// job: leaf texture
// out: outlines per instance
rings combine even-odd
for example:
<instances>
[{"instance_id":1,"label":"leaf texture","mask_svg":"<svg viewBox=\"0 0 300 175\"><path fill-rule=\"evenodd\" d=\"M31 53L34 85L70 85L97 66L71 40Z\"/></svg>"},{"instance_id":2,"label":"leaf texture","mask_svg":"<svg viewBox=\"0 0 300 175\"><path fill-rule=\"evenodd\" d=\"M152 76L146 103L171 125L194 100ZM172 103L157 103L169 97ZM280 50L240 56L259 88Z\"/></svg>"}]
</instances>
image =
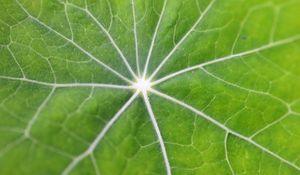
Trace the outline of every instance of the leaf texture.
<instances>
[{"instance_id":1,"label":"leaf texture","mask_svg":"<svg viewBox=\"0 0 300 175\"><path fill-rule=\"evenodd\" d=\"M0 0L0 174L7 175L151 175L300 175L300 0L108 0Z\"/></svg>"}]
</instances>

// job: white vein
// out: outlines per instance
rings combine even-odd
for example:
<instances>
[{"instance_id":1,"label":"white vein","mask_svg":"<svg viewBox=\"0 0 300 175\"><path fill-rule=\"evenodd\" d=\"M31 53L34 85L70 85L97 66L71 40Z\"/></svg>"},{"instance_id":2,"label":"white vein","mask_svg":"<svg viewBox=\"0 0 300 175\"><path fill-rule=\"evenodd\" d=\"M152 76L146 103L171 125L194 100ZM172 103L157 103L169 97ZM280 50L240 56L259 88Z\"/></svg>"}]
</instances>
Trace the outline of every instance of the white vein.
<instances>
[{"instance_id":1,"label":"white vein","mask_svg":"<svg viewBox=\"0 0 300 175\"><path fill-rule=\"evenodd\" d=\"M134 1L136 0L131 0L132 9L133 21L133 29L134 33L135 47L136 62L137 72L139 77L140 75L140 67L139 63L140 65L139 60L139 50L137 29L136 14L135 6L135 2Z\"/></svg>"},{"instance_id":2,"label":"white vein","mask_svg":"<svg viewBox=\"0 0 300 175\"><path fill-rule=\"evenodd\" d=\"M165 12L167 1L168 0L164 0L164 3L160 14L159 19L156 25L154 33L152 37L150 47L147 55L146 62L144 67L143 76L144 77L146 76L148 67L152 53L158 32L161 22Z\"/></svg>"},{"instance_id":3,"label":"white vein","mask_svg":"<svg viewBox=\"0 0 300 175\"><path fill-rule=\"evenodd\" d=\"M113 125L119 118L123 113L130 105L136 98L138 96L139 92L136 92L121 108L111 119L104 127L97 136L94 140L92 144L81 154L75 157L70 163L64 170L62 174L64 175L68 175L78 163L88 156L91 155L99 143L104 137L109 130Z\"/></svg>"},{"instance_id":4,"label":"white vein","mask_svg":"<svg viewBox=\"0 0 300 175\"><path fill-rule=\"evenodd\" d=\"M67 4L75 8L83 11L87 13L92 19L100 28L105 34L109 39L111 43L116 50L120 56L121 58L128 70L134 78L138 78L137 77L129 64L127 60L128 60L124 55L120 48L119 47L116 43L114 39L113 39L111 35L108 31L90 11L86 9L81 8L72 4L68 4L70 3Z\"/></svg>"},{"instance_id":5,"label":"white vein","mask_svg":"<svg viewBox=\"0 0 300 175\"><path fill-rule=\"evenodd\" d=\"M240 58L247 55L260 52L274 47L280 46L294 42L298 40L300 40L300 35L296 35L292 37L291 37L268 44L261 47L250 50L243 52L219 58L209 61L193 66L177 71L159 79L159 80L154 81L152 84L153 85L164 82L165 81L171 78L175 77L184 73L192 71L199 68L214 64L222 62L236 58Z\"/></svg>"},{"instance_id":6,"label":"white vein","mask_svg":"<svg viewBox=\"0 0 300 175\"><path fill-rule=\"evenodd\" d=\"M110 84L92 83L51 83L35 80L30 79L26 78L19 78L15 77L3 76L0 75L0 79L10 80L17 81L26 82L40 85L53 87L56 88L68 88L85 87L95 87L102 88L115 89L119 89L132 90L133 88L132 86L118 85Z\"/></svg>"},{"instance_id":7,"label":"white vein","mask_svg":"<svg viewBox=\"0 0 300 175\"><path fill-rule=\"evenodd\" d=\"M150 103L146 92L143 92L144 101L148 112L155 130L161 149L163 156L164 161L166 169L166 171L167 175L171 175L171 169L169 161L167 154L166 149L163 138L162 137L159 127L155 118L155 116Z\"/></svg>"},{"instance_id":8,"label":"white vein","mask_svg":"<svg viewBox=\"0 0 300 175\"><path fill-rule=\"evenodd\" d=\"M86 55L99 64L122 79L123 80L127 82L132 83L132 81L125 77L121 74L115 70L98 59L90 53L88 52L80 46L77 43L70 39L65 36L41 21L30 14L23 6L19 1L20 0L16 0L17 3L21 8L28 16L30 18L38 23L50 31L56 34L73 45Z\"/></svg>"},{"instance_id":9,"label":"white vein","mask_svg":"<svg viewBox=\"0 0 300 175\"><path fill-rule=\"evenodd\" d=\"M130 89L128 90L134 89L130 86L116 85L111 84L107 84L91 83L71 83L69 84L56 84L53 86L58 87L64 88L73 87L98 87L102 88L117 89Z\"/></svg>"},{"instance_id":10,"label":"white vein","mask_svg":"<svg viewBox=\"0 0 300 175\"><path fill-rule=\"evenodd\" d=\"M174 103L190 110L226 131L226 134L224 142L225 150L225 157L233 175L234 172L229 161L227 150L227 143L228 135L231 134L239 138L252 144L265 152L300 171L298 166L266 148L252 140L252 137L246 137L232 130L206 114L181 101L153 89L149 91ZM10 49L8 48L9 51L12 55L20 68L24 78L19 78L4 76L0 76L0 79L16 80L53 87L51 91L39 107L24 131L25 136L30 137L30 132L33 125L42 111L49 101L58 87L100 87L109 88L132 89L132 87L128 86L106 84L88 83L80 83L62 84L42 82L35 80L27 79L21 67ZM71 163L66 168L63 173L63 175L69 174L75 166L87 156L91 156L92 161L96 174L100 174L93 152L99 143L125 110L126 110L141 92L137 91L112 118L105 126L85 152L75 157ZM152 85L160 83L183 73L194 70L198 68L232 59L237 57L241 57L249 54L256 53L274 47L290 43L300 39L300 35L296 35L296 36L275 42L271 42L267 45L251 50L219 58L184 69L166 76L152 83ZM67 13L67 10L65 6L65 11L72 35L72 40L60 33L30 14L18 0L16 0L19 5L30 18L75 46L81 51L99 64L107 69L125 81L133 84L133 82L104 63L99 60L76 43L73 40L73 33ZM171 175L171 169L163 139L150 103L147 92L142 92L144 101L155 130L162 152L166 169L168 175ZM194 30L213 5L215 0L212 0L205 10L200 16L194 24L175 46L167 56L162 61L151 75L149 79L152 79ZM85 9L72 5L67 2L67 4L82 10L84 11L93 19L106 35L121 57L127 68L134 78L137 78L126 58L108 31L93 15L87 8ZM165 0L152 38L143 73L144 78L146 75L150 60L153 50L160 24L164 13L167 0ZM134 25L134 36L136 53L136 59L138 74L140 74L139 61L138 42L136 26L136 18L134 0L131 0ZM208 74L230 85L252 92L259 93L270 96L286 104L283 100L268 93L261 92L245 88L239 86L224 80L203 69ZM23 141L26 137L21 137L7 146L3 151L10 149ZM286 115L271 124L276 123L286 116ZM272 125L269 125L264 128L261 131L267 128ZM53 69L51 69L54 75L55 75ZM1 149L0 156L2 153Z\"/></svg>"},{"instance_id":11,"label":"white vein","mask_svg":"<svg viewBox=\"0 0 300 175\"><path fill-rule=\"evenodd\" d=\"M42 103L38 108L36 112L32 118L28 123L24 131L24 135L27 137L30 137L30 134L32 127L36 121L38 117L49 101L54 93L56 89L54 88L53 87L51 91Z\"/></svg>"},{"instance_id":12,"label":"white vein","mask_svg":"<svg viewBox=\"0 0 300 175\"><path fill-rule=\"evenodd\" d=\"M227 127L210 116L183 102L165 94L153 89L150 90L150 91L158 96L159 96L174 103L187 109L197 114L210 122L215 125L219 127L225 131L247 142L253 145L272 156L276 158L290 166L298 170L300 170L300 167L299 167L293 163L285 159L279 155L275 153L261 145L256 142L250 138L238 133Z\"/></svg>"},{"instance_id":13,"label":"white vein","mask_svg":"<svg viewBox=\"0 0 300 175\"><path fill-rule=\"evenodd\" d=\"M158 66L152 74L149 79L151 80L159 71L169 59L175 52L191 34L202 20L206 15L209 11L213 5L215 1L216 0L212 0L204 11L193 25L189 30L181 39L176 45L163 60Z\"/></svg>"}]
</instances>

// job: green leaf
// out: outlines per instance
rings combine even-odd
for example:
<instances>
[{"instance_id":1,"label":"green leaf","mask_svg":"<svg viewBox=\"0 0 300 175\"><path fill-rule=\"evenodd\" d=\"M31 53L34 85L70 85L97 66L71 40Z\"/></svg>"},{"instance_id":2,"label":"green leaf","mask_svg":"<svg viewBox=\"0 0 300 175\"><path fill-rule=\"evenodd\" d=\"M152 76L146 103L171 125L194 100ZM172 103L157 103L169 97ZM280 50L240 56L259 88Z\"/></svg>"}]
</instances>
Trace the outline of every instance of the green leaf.
<instances>
[{"instance_id":1,"label":"green leaf","mask_svg":"<svg viewBox=\"0 0 300 175\"><path fill-rule=\"evenodd\" d=\"M99 0L0 0L0 174L9 175L146 175L300 175L300 4L300 0Z\"/></svg>"}]
</instances>

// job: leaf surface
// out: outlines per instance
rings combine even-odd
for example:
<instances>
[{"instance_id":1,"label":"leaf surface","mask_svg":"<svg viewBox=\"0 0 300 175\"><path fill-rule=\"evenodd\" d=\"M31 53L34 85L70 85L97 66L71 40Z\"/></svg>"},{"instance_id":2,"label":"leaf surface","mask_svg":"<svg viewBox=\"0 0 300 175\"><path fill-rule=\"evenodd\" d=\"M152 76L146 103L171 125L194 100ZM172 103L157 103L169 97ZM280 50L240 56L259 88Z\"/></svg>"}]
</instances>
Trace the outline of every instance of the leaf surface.
<instances>
[{"instance_id":1,"label":"leaf surface","mask_svg":"<svg viewBox=\"0 0 300 175\"><path fill-rule=\"evenodd\" d=\"M157 0L34 0L0 0L0 174L17 175L78 175L82 174L101 175L163 175L276 175L300 175L300 20L300 0L294 0Z\"/></svg>"}]
</instances>

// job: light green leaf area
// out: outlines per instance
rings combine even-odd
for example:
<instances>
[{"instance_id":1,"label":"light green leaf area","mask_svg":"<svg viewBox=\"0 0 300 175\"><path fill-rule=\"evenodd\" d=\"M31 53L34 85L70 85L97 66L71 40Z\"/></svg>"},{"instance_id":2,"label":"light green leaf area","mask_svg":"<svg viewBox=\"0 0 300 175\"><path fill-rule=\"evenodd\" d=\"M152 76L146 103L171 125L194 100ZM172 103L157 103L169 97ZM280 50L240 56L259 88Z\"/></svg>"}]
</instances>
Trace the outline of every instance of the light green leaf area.
<instances>
[{"instance_id":1,"label":"light green leaf area","mask_svg":"<svg viewBox=\"0 0 300 175\"><path fill-rule=\"evenodd\" d=\"M300 175L300 0L0 0L0 175Z\"/></svg>"}]
</instances>

